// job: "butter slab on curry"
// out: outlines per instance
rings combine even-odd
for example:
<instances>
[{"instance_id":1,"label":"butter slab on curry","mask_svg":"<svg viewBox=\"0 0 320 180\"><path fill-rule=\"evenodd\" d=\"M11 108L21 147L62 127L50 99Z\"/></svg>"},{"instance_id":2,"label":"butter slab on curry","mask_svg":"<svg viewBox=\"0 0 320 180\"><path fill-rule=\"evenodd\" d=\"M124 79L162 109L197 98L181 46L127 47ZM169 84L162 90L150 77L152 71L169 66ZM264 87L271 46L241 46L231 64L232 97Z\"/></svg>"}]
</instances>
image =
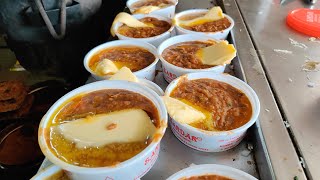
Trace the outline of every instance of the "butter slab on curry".
<instances>
[{"instance_id":1,"label":"butter slab on curry","mask_svg":"<svg viewBox=\"0 0 320 180\"><path fill-rule=\"evenodd\" d=\"M205 114L189 105L179 100L172 98L168 96L163 96L162 98L165 104L169 114L172 118L181 123L185 124L189 124L197 122L202 120L206 118Z\"/></svg>"},{"instance_id":2,"label":"butter slab on curry","mask_svg":"<svg viewBox=\"0 0 320 180\"><path fill-rule=\"evenodd\" d=\"M216 7L212 7L207 13L202 16L189 20L181 20L177 19L175 20L178 25L185 26L192 26L202 24L208 22L219 20L223 18L224 18L224 16L222 10L219 6L214 6Z\"/></svg>"},{"instance_id":3,"label":"butter slab on curry","mask_svg":"<svg viewBox=\"0 0 320 180\"><path fill-rule=\"evenodd\" d=\"M120 89L105 89L79 95L68 100L58 108L51 121L48 125L49 130L46 134L49 148L58 158L70 164L85 167L100 167L111 166L127 160L133 157L142 151L152 142L160 123L158 111L153 102L141 94L126 90Z\"/></svg>"},{"instance_id":4,"label":"butter slab on curry","mask_svg":"<svg viewBox=\"0 0 320 180\"><path fill-rule=\"evenodd\" d=\"M118 72L113 75L112 76L109 80L124 80L134 82L138 82L138 78L134 75L130 69L126 67L122 67Z\"/></svg>"},{"instance_id":5,"label":"butter slab on curry","mask_svg":"<svg viewBox=\"0 0 320 180\"><path fill-rule=\"evenodd\" d=\"M150 118L146 112L140 109L128 109L126 110L118 111L106 114L100 114L79 119L75 120L54 127L68 140L76 143L76 146L80 148L87 147L98 147L113 143L123 143L143 141L148 137L152 136L155 133L156 129Z\"/></svg>"},{"instance_id":6,"label":"butter slab on curry","mask_svg":"<svg viewBox=\"0 0 320 180\"><path fill-rule=\"evenodd\" d=\"M221 65L230 64L232 59L235 57L236 57L236 51L235 47L231 44L228 43L228 41L222 41L215 44L214 45L199 49L196 53L196 54L201 60L203 64L210 65Z\"/></svg>"}]
</instances>

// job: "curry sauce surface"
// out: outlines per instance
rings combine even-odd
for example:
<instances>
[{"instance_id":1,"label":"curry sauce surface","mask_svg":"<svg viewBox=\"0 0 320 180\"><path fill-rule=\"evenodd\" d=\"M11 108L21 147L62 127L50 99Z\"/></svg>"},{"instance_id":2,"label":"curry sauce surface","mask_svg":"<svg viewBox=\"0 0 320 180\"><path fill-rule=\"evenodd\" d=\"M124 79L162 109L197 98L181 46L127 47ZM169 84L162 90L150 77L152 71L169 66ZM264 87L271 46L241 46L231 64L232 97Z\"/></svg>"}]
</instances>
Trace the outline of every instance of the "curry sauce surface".
<instances>
[{"instance_id":1,"label":"curry sauce surface","mask_svg":"<svg viewBox=\"0 0 320 180\"><path fill-rule=\"evenodd\" d=\"M118 28L118 32L122 35L129 37L136 38L145 38L157 36L164 33L170 29L171 25L166 21L151 17L146 17L138 20L142 22L144 22L142 23L153 25L153 27L130 27L126 25L123 25Z\"/></svg>"},{"instance_id":2,"label":"curry sauce surface","mask_svg":"<svg viewBox=\"0 0 320 180\"><path fill-rule=\"evenodd\" d=\"M201 22L195 25L188 26L186 25L180 26L182 27L189 30L199 32L215 32L222 31L230 27L231 26L231 22L227 19L229 18L224 17L224 18L218 20L206 22ZM197 13L193 14L187 15L181 17L180 20L191 20L202 16L206 14L204 13Z\"/></svg>"},{"instance_id":3,"label":"curry sauce surface","mask_svg":"<svg viewBox=\"0 0 320 180\"><path fill-rule=\"evenodd\" d=\"M50 149L58 158L70 164L86 167L101 167L114 165L129 159L138 154L148 146L152 140L151 137L146 137L145 141L126 143L116 143L108 144L102 147L92 147L82 148L76 147L75 143L68 140L62 134L55 130L54 126L81 118L98 114L112 112L127 109L142 109L147 113L154 124L157 128L160 126L160 122L158 112L154 104L147 98L137 93L131 91L116 89L110 89L106 90L102 90L93 92L75 97L70 100L59 109L57 114L54 117L49 125L50 131L46 134L47 138L47 142Z\"/></svg>"},{"instance_id":4,"label":"curry sauce surface","mask_svg":"<svg viewBox=\"0 0 320 180\"><path fill-rule=\"evenodd\" d=\"M162 53L162 57L169 63L179 67L190 69L204 69L213 67L215 66L203 64L201 60L196 54L196 52L202 48L204 48L216 44L216 42L214 41L189 41L187 42L183 42L172 45L166 48Z\"/></svg>"},{"instance_id":5,"label":"curry sauce surface","mask_svg":"<svg viewBox=\"0 0 320 180\"><path fill-rule=\"evenodd\" d=\"M118 69L120 69L125 66L129 68L132 72L138 71L148 66L154 62L156 57L150 52L146 49L140 47L134 46L114 46L116 47L112 47L104 49L94 54L89 61L89 65L90 69L91 69L97 73L99 73L95 71L97 64L104 59L108 59L114 62Z\"/></svg>"},{"instance_id":6,"label":"curry sauce surface","mask_svg":"<svg viewBox=\"0 0 320 180\"><path fill-rule=\"evenodd\" d=\"M230 179L230 178L218 175L203 175L199 176L194 176L186 178L178 179L181 180L232 180L234 179Z\"/></svg>"},{"instance_id":7,"label":"curry sauce surface","mask_svg":"<svg viewBox=\"0 0 320 180\"><path fill-rule=\"evenodd\" d=\"M181 79L176 88L171 92L170 96L174 98L178 99L194 107L202 112L206 115L206 119L202 121L197 122L189 125L197 128L210 131L225 131L235 129L240 127L247 123L251 119L252 113L252 106L248 98L244 93L232 86L226 83L211 79L207 79L203 79L189 80L185 79Z\"/></svg>"}]
</instances>

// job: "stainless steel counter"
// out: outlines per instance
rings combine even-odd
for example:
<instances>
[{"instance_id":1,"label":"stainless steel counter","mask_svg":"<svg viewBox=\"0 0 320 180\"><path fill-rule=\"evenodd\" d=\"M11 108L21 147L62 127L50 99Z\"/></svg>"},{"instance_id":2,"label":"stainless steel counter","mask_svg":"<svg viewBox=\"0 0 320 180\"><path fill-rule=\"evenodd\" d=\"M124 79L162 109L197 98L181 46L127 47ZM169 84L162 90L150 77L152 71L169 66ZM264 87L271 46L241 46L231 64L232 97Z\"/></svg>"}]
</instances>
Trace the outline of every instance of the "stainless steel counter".
<instances>
[{"instance_id":1,"label":"stainless steel counter","mask_svg":"<svg viewBox=\"0 0 320 180\"><path fill-rule=\"evenodd\" d=\"M320 179L320 72L306 72L301 69L306 60L320 61L320 43L308 41L309 36L301 34L289 28L285 22L286 15L292 10L302 7L320 9L320 2L313 6L308 6L301 0L289 0L281 6L278 0L240 0L232 1L224 0L226 7L233 5L238 6L250 33L254 45L254 49L246 49L247 53L256 53L261 62L279 106L284 120L292 139L294 142L298 156L302 158L305 164L305 170L309 179ZM278 175L278 179L287 179L283 173L293 174L291 170L288 170L280 166L275 167L274 163L279 165L279 161L288 161L286 157L275 159L270 153L274 169ZM262 128L263 130L273 132L275 136L278 133L278 129L270 129ZM276 137L280 139L266 144L280 142L282 137ZM279 146L278 152L288 151ZM274 136L268 132L267 139L274 138L269 136ZM295 164L300 171L302 170Z\"/></svg>"},{"instance_id":2,"label":"stainless steel counter","mask_svg":"<svg viewBox=\"0 0 320 180\"><path fill-rule=\"evenodd\" d=\"M263 180L275 179L284 180L291 180L296 178L300 180L307 179L307 175L310 179L320 179L320 118L316 118L320 115L320 72L304 72L301 67L308 58L320 61L320 43L307 41L309 37L300 34L288 28L285 24L284 19L288 11L303 6L302 1L289 2L281 6L278 1L264 0L218 0L218 5L224 6L224 11L235 19L235 26L230 39L237 49L238 58L233 61L234 71L236 76L246 81L257 93L261 102L261 111L259 119L249 132L253 138L247 138L240 145L233 149L222 153L205 153L190 149L178 141L168 128L162 143L159 159L149 173L145 175L142 179L165 179L174 173L193 164L217 163L231 166L242 170ZM215 4L211 0L180 0L177 8L177 12L193 8L210 8ZM164 89L167 85L160 72L155 81ZM253 153L248 153L247 144L254 144ZM47 167L51 163L46 160L41 168ZM305 160L306 169L303 168L301 157ZM306 44L307 48L303 45L298 43ZM319 4L313 7L320 7Z\"/></svg>"},{"instance_id":3,"label":"stainless steel counter","mask_svg":"<svg viewBox=\"0 0 320 180\"><path fill-rule=\"evenodd\" d=\"M257 171L257 166L254 155L255 150L261 152L260 157L265 158L266 154L256 148L248 150L248 146L255 144L264 144L264 141L257 137L259 142L252 142L256 140L253 130L259 128L256 126L248 131L250 135L243 140L239 145L232 149L224 152L216 153L207 153L191 149L179 141L173 134L169 127L167 129L164 138L162 139L159 157L152 169L141 179L146 180L163 180L175 173L194 164L196 165L201 164L220 164L230 166L241 170L259 178L259 175ZM176 12L194 8L209 8L213 6L212 2L209 0L180 0ZM168 84L164 79L162 71L156 76L155 81L164 91ZM233 60L236 72L236 74L239 78L243 78L243 73L238 59ZM40 169L40 170L47 167L52 164L49 160L45 159ZM269 176L272 173L267 172ZM90 78L88 82L92 82ZM250 136L254 136L251 139Z\"/></svg>"}]
</instances>

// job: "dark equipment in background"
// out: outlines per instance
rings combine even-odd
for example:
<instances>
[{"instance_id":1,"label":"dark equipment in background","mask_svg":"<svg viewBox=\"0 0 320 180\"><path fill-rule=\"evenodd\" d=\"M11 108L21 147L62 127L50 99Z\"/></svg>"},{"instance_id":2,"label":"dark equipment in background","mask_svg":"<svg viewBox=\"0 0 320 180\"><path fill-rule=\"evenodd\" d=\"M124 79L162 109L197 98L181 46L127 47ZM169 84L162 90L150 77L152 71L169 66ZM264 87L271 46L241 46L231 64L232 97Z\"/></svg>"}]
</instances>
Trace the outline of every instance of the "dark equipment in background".
<instances>
[{"instance_id":1,"label":"dark equipment in background","mask_svg":"<svg viewBox=\"0 0 320 180\"><path fill-rule=\"evenodd\" d=\"M47 76L61 77L76 87L84 83L89 75L85 70L83 66L83 58L88 51L97 45L107 41L109 34L109 28L114 17L118 12L122 11L125 5L125 1L117 0L1 0L0 5L0 32L2 32L9 47L15 54L22 66L32 73L36 73Z\"/></svg>"},{"instance_id":2,"label":"dark equipment in background","mask_svg":"<svg viewBox=\"0 0 320 180\"><path fill-rule=\"evenodd\" d=\"M83 59L85 55L89 50L98 45L107 41L110 36L109 31L112 22L117 13L123 10L125 6L125 0L0 0L0 34L3 34L8 46L15 54L21 65L33 74L41 76L50 76L65 79L68 84L67 89L51 81L34 85L30 90L35 89L41 89L35 93L35 107L28 117L16 119L8 119L5 121L0 121L0 135L16 132L11 129L20 128L22 133L27 132L37 132L31 128L34 123L36 128L39 123L42 115L41 111L46 111L51 104L68 91L80 85L84 84L89 75L83 66ZM33 160L35 161L17 165L8 165L0 162L0 180L28 180L36 173L42 161L42 156ZM2 142L0 149L4 147ZM21 124L26 125L22 128Z\"/></svg>"}]
</instances>

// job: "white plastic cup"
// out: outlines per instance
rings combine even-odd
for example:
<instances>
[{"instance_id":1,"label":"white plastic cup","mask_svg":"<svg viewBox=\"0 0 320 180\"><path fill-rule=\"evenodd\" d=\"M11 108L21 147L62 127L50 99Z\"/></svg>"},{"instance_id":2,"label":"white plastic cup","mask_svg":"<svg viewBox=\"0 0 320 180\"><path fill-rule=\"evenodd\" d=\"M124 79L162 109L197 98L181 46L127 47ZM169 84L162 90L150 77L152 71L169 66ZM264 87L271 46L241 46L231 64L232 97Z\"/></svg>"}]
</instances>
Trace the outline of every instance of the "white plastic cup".
<instances>
[{"instance_id":1,"label":"white plastic cup","mask_svg":"<svg viewBox=\"0 0 320 180\"><path fill-rule=\"evenodd\" d=\"M39 127L38 139L40 147L44 155L54 164L62 168L72 180L90 180L94 179L97 180L126 179L130 180L138 179L145 175L152 167L157 160L160 148L160 141L164 135L167 124L167 112L164 104L159 96L153 91L143 86L133 82L121 81L99 81L82 86L68 93L62 97L55 103L51 107L41 121ZM48 126L47 126L56 110L58 108L64 103L76 95L104 89L122 89L132 91L140 94L151 100L157 109L159 114L160 122L161 127L157 130L156 138L141 152L128 160L112 166L93 168L82 167L69 164L56 157L51 151L48 146L44 135L47 130Z\"/></svg>"},{"instance_id":2,"label":"white plastic cup","mask_svg":"<svg viewBox=\"0 0 320 180\"><path fill-rule=\"evenodd\" d=\"M164 91L155 83L149 80L145 79L139 79L138 85L139 84L140 84L146 87L147 87L155 92L160 96L163 96L164 95ZM99 80L93 79L95 78L90 78L86 83L86 84L98 81Z\"/></svg>"},{"instance_id":3,"label":"white plastic cup","mask_svg":"<svg viewBox=\"0 0 320 180\"><path fill-rule=\"evenodd\" d=\"M136 40L146 42L151 44L157 47L165 40L173 36L175 36L176 33L175 32L174 26L171 19L167 18L168 17L163 17L159 15L154 15L150 14L150 15L137 14L132 16L138 19L141 19L145 17L154 17L154 18L168 22L171 26L169 30L159 35L151 37L145 38L136 38L128 37L123 35L118 32L118 28L124 24L120 23L117 23L114 28L115 32L115 33L120 40Z\"/></svg>"},{"instance_id":4,"label":"white plastic cup","mask_svg":"<svg viewBox=\"0 0 320 180\"><path fill-rule=\"evenodd\" d=\"M203 78L207 78L217 80L228 84L238 89L246 95L250 101L252 108L252 117L247 123L240 127L232 130L224 131L207 131L193 127L189 125L180 123L172 118L170 118L170 126L173 133L181 142L190 147L197 150L205 152L220 152L225 151L231 149L239 144L242 140L248 128L252 126L257 120L260 112L260 103L258 97L252 88L244 82L237 78L230 75L224 74L216 74L208 72L202 72L200 73L193 73L184 75L183 77L189 80L199 79ZM170 83L167 88L165 92L165 96L169 96L180 80L180 77Z\"/></svg>"},{"instance_id":5,"label":"white plastic cup","mask_svg":"<svg viewBox=\"0 0 320 180\"><path fill-rule=\"evenodd\" d=\"M163 51L170 46L180 43L184 42L195 41L205 41L212 40L217 42L220 40L216 40L210 37L204 35L188 34L184 34L186 35L181 35L170 38L162 43L158 48L158 55L162 63L162 67L164 75L165 80L170 83L173 80L178 77L188 73L203 72L210 72L219 74L223 73L225 69L225 65L220 65L205 69L189 69L176 66L166 61L162 55Z\"/></svg>"},{"instance_id":6,"label":"white plastic cup","mask_svg":"<svg viewBox=\"0 0 320 180\"><path fill-rule=\"evenodd\" d=\"M93 77L97 80L101 80L108 79L112 76L108 75L101 76L94 72L89 66L89 61L91 60L92 56L99 52L100 51L108 48L120 46L133 46L142 48L147 50L155 56L155 59L153 63L152 63L148 66L138 71L134 72L133 72L138 78L151 80L152 81L155 77L155 75L156 65L159 60L158 55L157 57L157 52L156 48L152 45L148 43L134 40L117 40L113 41L107 42L96 47L89 51L86 55L84 59L84 66L88 72L90 72Z\"/></svg>"},{"instance_id":7,"label":"white plastic cup","mask_svg":"<svg viewBox=\"0 0 320 180\"><path fill-rule=\"evenodd\" d=\"M223 176L231 179L242 180L257 180L256 178L244 172L234 168L228 166L213 164L205 164L201 165L194 165L188 168L186 168L174 174L167 179L168 180L179 180L183 178L187 178L195 176L210 175L210 174Z\"/></svg>"},{"instance_id":8,"label":"white plastic cup","mask_svg":"<svg viewBox=\"0 0 320 180\"><path fill-rule=\"evenodd\" d=\"M230 21L231 25L226 29L221 31L213 32L202 32L192 31L179 26L180 25L175 24L177 36L178 35L187 34L193 34L206 35L211 37L215 39L226 39L229 33L232 29L234 26L234 21L231 17L226 14L223 15ZM206 13L210 10L204 9L193 9L191 10L187 10L176 14L174 18L175 22L178 22L181 17L187 15L189 15L201 13Z\"/></svg>"},{"instance_id":9,"label":"white plastic cup","mask_svg":"<svg viewBox=\"0 0 320 180\"><path fill-rule=\"evenodd\" d=\"M144 79L139 79L139 82L138 83L149 88L155 92L160 96L163 96L164 94L164 92L158 85L151 81Z\"/></svg>"},{"instance_id":10,"label":"white plastic cup","mask_svg":"<svg viewBox=\"0 0 320 180\"><path fill-rule=\"evenodd\" d=\"M30 179L33 180L41 180L48 179L57 173L60 173L58 172L63 171L60 167L55 165L52 165L40 171Z\"/></svg>"},{"instance_id":11,"label":"white plastic cup","mask_svg":"<svg viewBox=\"0 0 320 180\"><path fill-rule=\"evenodd\" d=\"M167 17L171 19L173 18L175 14L175 10L178 3L178 0L171 0L175 3L174 4L164 8L161 8L161 9L150 12L149 14L154 14L159 15L165 17ZM126 4L126 5L129 9L132 14L133 14L136 9L136 8L133 7L133 4L139 1L142 1L140 0L128 0Z\"/></svg>"}]
</instances>

